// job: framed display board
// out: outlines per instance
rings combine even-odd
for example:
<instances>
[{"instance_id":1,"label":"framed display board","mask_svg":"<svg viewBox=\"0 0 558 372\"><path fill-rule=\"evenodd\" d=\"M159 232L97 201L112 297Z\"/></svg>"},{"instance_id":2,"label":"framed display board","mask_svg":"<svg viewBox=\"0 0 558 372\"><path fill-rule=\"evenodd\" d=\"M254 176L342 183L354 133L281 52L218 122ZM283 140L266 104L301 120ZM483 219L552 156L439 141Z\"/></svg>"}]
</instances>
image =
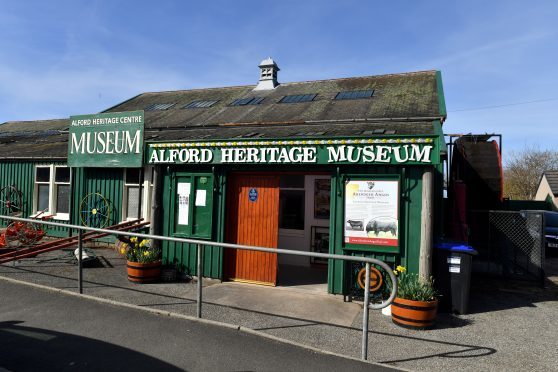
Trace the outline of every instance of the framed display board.
<instances>
[{"instance_id":1,"label":"framed display board","mask_svg":"<svg viewBox=\"0 0 558 372\"><path fill-rule=\"evenodd\" d=\"M322 253L329 253L329 228L327 227L311 226L311 247L313 252ZM320 264L327 264L329 260L321 258L311 257L311 263Z\"/></svg>"},{"instance_id":2,"label":"framed display board","mask_svg":"<svg viewBox=\"0 0 558 372\"><path fill-rule=\"evenodd\" d=\"M347 247L352 246L357 249L369 247L381 252L398 252L400 231L399 210L400 181L398 176L386 176L357 177L349 179L345 182L344 203L344 242Z\"/></svg>"}]
</instances>

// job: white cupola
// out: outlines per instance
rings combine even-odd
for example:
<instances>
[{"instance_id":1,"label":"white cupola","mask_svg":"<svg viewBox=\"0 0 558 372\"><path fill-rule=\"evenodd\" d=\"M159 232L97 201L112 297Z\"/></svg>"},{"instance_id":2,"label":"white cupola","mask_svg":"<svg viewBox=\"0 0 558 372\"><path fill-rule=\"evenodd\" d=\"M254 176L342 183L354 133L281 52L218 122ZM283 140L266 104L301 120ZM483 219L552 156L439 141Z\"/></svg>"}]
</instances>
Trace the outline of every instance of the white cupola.
<instances>
[{"instance_id":1,"label":"white cupola","mask_svg":"<svg viewBox=\"0 0 558 372\"><path fill-rule=\"evenodd\" d=\"M269 90L274 88L279 85L277 78L277 73L280 69L270 56L269 58L263 60L259 65L260 69L260 76L258 84L254 90Z\"/></svg>"}]
</instances>

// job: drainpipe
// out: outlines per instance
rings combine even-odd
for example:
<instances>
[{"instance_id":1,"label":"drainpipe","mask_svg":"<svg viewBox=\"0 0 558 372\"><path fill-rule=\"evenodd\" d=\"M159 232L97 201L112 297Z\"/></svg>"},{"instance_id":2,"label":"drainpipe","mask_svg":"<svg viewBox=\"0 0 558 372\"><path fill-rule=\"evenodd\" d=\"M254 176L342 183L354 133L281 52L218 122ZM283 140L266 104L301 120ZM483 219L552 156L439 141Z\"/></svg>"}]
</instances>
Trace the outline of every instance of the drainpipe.
<instances>
[{"instance_id":1,"label":"drainpipe","mask_svg":"<svg viewBox=\"0 0 558 372\"><path fill-rule=\"evenodd\" d=\"M161 166L154 166L153 177L153 185L152 200L149 233L151 235L161 235L161 222L159 216L161 215L160 211L162 202L162 196L163 192L161 192L162 169ZM156 240L158 241L153 241L153 247L160 247L160 241Z\"/></svg>"}]
</instances>

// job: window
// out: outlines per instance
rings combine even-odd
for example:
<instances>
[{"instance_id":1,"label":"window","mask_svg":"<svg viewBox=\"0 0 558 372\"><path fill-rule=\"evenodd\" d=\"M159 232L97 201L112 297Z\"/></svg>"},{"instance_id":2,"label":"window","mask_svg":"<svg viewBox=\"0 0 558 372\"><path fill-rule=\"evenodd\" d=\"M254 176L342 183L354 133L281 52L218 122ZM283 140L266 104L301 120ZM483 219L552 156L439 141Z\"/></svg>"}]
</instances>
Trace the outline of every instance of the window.
<instances>
[{"instance_id":1,"label":"window","mask_svg":"<svg viewBox=\"0 0 558 372\"><path fill-rule=\"evenodd\" d=\"M55 209L57 214L69 214L70 210L70 184L71 174L70 168L66 167L55 167L55 178L54 182L55 188L55 199L56 205Z\"/></svg>"},{"instance_id":2,"label":"window","mask_svg":"<svg viewBox=\"0 0 558 372\"><path fill-rule=\"evenodd\" d=\"M282 175L280 181L279 212L279 228L283 229L304 230L305 210L305 200L304 179L304 175Z\"/></svg>"},{"instance_id":3,"label":"window","mask_svg":"<svg viewBox=\"0 0 558 372\"><path fill-rule=\"evenodd\" d=\"M151 203L153 187L153 167L145 167L142 186L140 190L140 168L128 168L124 170L124 183L123 192L122 215L122 219L125 221L138 219L138 208L139 210L139 217L149 220L151 211L150 207ZM141 191L141 207L140 204L140 193Z\"/></svg>"},{"instance_id":4,"label":"window","mask_svg":"<svg viewBox=\"0 0 558 372\"><path fill-rule=\"evenodd\" d=\"M35 167L35 183L34 214L53 215L55 219L65 220L69 220L70 204L71 170L66 166L43 165Z\"/></svg>"},{"instance_id":5,"label":"window","mask_svg":"<svg viewBox=\"0 0 558 372\"><path fill-rule=\"evenodd\" d=\"M208 108L212 106L219 101L217 100L196 100L198 101L194 101L183 107L183 108L187 109L194 108Z\"/></svg>"},{"instance_id":6,"label":"window","mask_svg":"<svg viewBox=\"0 0 558 372\"><path fill-rule=\"evenodd\" d=\"M145 109L145 111L151 111L166 110L175 105L177 103L155 103L148 105Z\"/></svg>"},{"instance_id":7,"label":"window","mask_svg":"<svg viewBox=\"0 0 558 372\"><path fill-rule=\"evenodd\" d=\"M368 98L372 97L374 90L370 89L371 90L366 90L346 91L340 92L336 95L334 99L337 100L346 100L357 99Z\"/></svg>"},{"instance_id":8,"label":"window","mask_svg":"<svg viewBox=\"0 0 558 372\"><path fill-rule=\"evenodd\" d=\"M289 95L282 98L279 102L282 103L293 103L306 102L313 101L317 94L305 94L303 95Z\"/></svg>"},{"instance_id":9,"label":"window","mask_svg":"<svg viewBox=\"0 0 558 372\"><path fill-rule=\"evenodd\" d=\"M237 106L252 105L256 105L262 102L265 99L262 97L250 97L248 98L244 98L235 100L231 102L230 106Z\"/></svg>"}]
</instances>

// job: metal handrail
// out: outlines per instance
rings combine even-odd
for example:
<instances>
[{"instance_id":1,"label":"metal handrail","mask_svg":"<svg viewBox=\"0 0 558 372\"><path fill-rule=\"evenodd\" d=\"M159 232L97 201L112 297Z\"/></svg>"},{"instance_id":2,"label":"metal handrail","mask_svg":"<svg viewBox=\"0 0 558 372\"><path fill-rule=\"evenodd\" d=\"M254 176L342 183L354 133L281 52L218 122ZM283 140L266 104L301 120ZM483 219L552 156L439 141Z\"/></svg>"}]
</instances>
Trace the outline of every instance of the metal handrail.
<instances>
[{"instance_id":1,"label":"metal handrail","mask_svg":"<svg viewBox=\"0 0 558 372\"><path fill-rule=\"evenodd\" d=\"M203 248L207 246L282 254L358 262L364 263L366 268L366 278L370 278L370 270L371 264L377 265L384 269L388 274L391 280L392 286L391 292L388 299L380 303L369 304L370 284L370 280L365 280L364 297L363 325L362 344L362 359L367 361L368 335L368 309L381 309L390 305L393 301L397 292L397 281L395 275L390 267L382 261L372 258L363 257L290 250L284 249L253 246L194 239L172 237L130 232L116 231L108 229L97 228L47 221L39 221L32 219L0 215L0 219L26 222L51 226L55 226L78 230L78 280L79 292L83 294L82 279L82 235L83 231L90 231L114 235L131 236L156 240L195 244L197 247L197 272L198 276L197 287L197 317L201 318L203 262Z\"/></svg>"}]
</instances>

